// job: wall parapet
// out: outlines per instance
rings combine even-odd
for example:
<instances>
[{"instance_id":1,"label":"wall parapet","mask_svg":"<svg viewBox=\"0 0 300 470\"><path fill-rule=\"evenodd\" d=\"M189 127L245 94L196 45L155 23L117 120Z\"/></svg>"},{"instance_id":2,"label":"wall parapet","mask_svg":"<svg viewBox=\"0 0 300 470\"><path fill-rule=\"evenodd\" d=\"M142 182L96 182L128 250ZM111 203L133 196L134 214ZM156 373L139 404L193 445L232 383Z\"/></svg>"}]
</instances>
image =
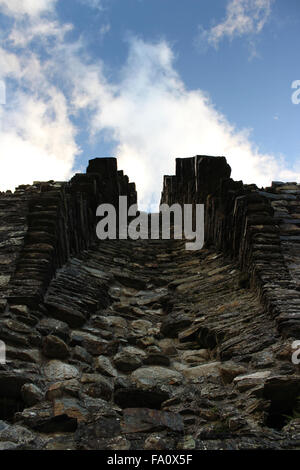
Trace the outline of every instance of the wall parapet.
<instances>
[{"instance_id":1,"label":"wall parapet","mask_svg":"<svg viewBox=\"0 0 300 470\"><path fill-rule=\"evenodd\" d=\"M213 245L225 254L236 260L252 287L256 288L267 311L275 319L279 331L283 336L296 337L300 335L300 279L291 271L288 261L287 248L282 247L284 242L293 246L300 241L295 239L295 232L300 222L300 187L289 188L296 183L273 183L272 187L261 190L255 185L245 185L240 181L235 181L230 178L231 170L224 157L198 156L192 158L176 159L176 174L172 176L165 176L161 199L161 203L174 204L190 204L205 203L205 246ZM274 206L281 202L292 201L299 218L295 219L295 214L284 219ZM292 235L288 232L288 241L285 228L290 225L298 225L291 229ZM300 235L297 231L296 238Z\"/></svg>"},{"instance_id":2,"label":"wall parapet","mask_svg":"<svg viewBox=\"0 0 300 470\"><path fill-rule=\"evenodd\" d=\"M19 251L15 255L10 267L9 279L1 294L2 300L2 311L5 307L5 297L12 304L22 304L32 306L38 305L57 269L65 263L69 257L90 247L96 240L96 207L102 203L111 203L117 207L119 195L126 195L131 204L136 203L137 197L134 183L130 183L128 177L121 171L117 171L117 160L113 158L96 158L89 161L89 165L85 174L75 174L69 182L36 182L32 185L22 185L13 193L2 194L6 201L10 201L22 224L22 229L18 242Z\"/></svg>"}]
</instances>

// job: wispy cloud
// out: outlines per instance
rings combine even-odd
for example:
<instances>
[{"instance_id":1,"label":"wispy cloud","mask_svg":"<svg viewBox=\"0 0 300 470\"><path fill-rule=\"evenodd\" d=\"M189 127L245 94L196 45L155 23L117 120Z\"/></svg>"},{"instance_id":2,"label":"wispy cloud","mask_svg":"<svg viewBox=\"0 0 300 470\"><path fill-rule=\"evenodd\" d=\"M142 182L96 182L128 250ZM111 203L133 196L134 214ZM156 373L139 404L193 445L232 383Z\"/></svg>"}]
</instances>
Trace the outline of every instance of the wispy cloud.
<instances>
[{"instance_id":1,"label":"wispy cloud","mask_svg":"<svg viewBox=\"0 0 300 470\"><path fill-rule=\"evenodd\" d=\"M99 33L100 31L100 37L103 38L111 29L111 25L108 23L103 24L100 28Z\"/></svg>"},{"instance_id":2,"label":"wispy cloud","mask_svg":"<svg viewBox=\"0 0 300 470\"><path fill-rule=\"evenodd\" d=\"M65 179L70 176L75 156L80 152L76 142L76 129L71 120L68 100L62 90L55 84L51 77L51 65L53 61L53 49L63 44L64 34L69 29L69 25L61 25L55 16L54 6L57 0L25 0L21 2L17 0L0 0L0 11L15 20L7 40L0 49L0 78L6 82L7 96L6 104L0 107L1 128L0 133L0 157L1 173L0 190L13 189L17 185L23 183L30 183L34 180ZM38 39L40 45L46 44L50 37L56 39L50 48L46 47L48 55L41 56L38 52L34 52L28 46L34 39Z\"/></svg>"},{"instance_id":3,"label":"wispy cloud","mask_svg":"<svg viewBox=\"0 0 300 470\"><path fill-rule=\"evenodd\" d=\"M0 0L0 10L4 13L15 18L20 18L25 15L31 18L35 18L40 16L46 13L53 12L56 4L58 0Z\"/></svg>"},{"instance_id":4,"label":"wispy cloud","mask_svg":"<svg viewBox=\"0 0 300 470\"><path fill-rule=\"evenodd\" d=\"M217 47L222 40L227 37L231 40L237 37L245 36L252 37L260 33L268 20L271 13L271 7L274 0L229 0L227 4L225 18L219 23L207 30L202 27L199 27L199 34L197 39L197 43L203 46L206 44Z\"/></svg>"},{"instance_id":5,"label":"wispy cloud","mask_svg":"<svg viewBox=\"0 0 300 470\"><path fill-rule=\"evenodd\" d=\"M80 3L91 8L96 9L102 11L104 7L103 6L103 0L76 0Z\"/></svg>"},{"instance_id":6,"label":"wispy cloud","mask_svg":"<svg viewBox=\"0 0 300 470\"><path fill-rule=\"evenodd\" d=\"M92 128L94 132L109 128L112 138L117 142L116 153L120 161L120 167L126 171L137 184L139 198L142 203L153 201L158 202L161 188L163 174L173 173L175 157L188 157L198 154L225 155L233 169L233 177L249 183L255 182L259 185L269 184L273 178L284 178L287 174L285 170L286 165L284 159L274 155L261 153L251 140L251 133L246 130L240 131L234 128L222 113L218 112L208 95L200 90L187 90L174 67L172 50L166 42L147 43L137 38L131 38L129 45L129 55L119 84L113 87L98 87L98 97L102 96L92 118ZM299 179L300 173L291 169L289 175L294 173L294 178ZM85 88L88 94L89 86L87 82ZM95 102L90 96L90 103Z\"/></svg>"}]
</instances>

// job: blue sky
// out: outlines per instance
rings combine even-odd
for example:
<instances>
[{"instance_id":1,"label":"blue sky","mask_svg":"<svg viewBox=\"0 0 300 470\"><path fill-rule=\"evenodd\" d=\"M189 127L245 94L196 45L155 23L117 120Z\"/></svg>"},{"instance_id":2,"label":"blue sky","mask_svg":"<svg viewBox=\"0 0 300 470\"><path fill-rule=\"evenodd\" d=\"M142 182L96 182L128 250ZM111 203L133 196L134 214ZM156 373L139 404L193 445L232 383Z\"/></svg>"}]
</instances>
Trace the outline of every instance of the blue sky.
<instances>
[{"instance_id":1,"label":"blue sky","mask_svg":"<svg viewBox=\"0 0 300 470\"><path fill-rule=\"evenodd\" d=\"M4 190L35 180L65 180L77 171L83 171L89 159L95 156L118 156L119 165L137 185L140 203L158 203L164 174L173 174L175 157L188 157L198 154L225 155L231 165L234 178L267 186L272 180L300 181L300 104L292 103L292 83L299 79L300 0L4 0L0 0L0 79L6 88L6 103L0 106L0 156L1 166L0 189Z\"/></svg>"}]
</instances>

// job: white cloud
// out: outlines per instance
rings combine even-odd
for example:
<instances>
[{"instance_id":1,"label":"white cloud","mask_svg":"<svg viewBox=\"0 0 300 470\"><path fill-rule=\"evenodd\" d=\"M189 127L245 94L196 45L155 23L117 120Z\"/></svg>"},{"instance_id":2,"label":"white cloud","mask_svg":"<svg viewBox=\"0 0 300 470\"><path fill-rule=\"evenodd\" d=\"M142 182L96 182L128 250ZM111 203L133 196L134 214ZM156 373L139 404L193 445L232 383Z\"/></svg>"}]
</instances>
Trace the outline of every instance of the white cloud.
<instances>
[{"instance_id":1,"label":"white cloud","mask_svg":"<svg viewBox=\"0 0 300 470\"><path fill-rule=\"evenodd\" d=\"M58 0L0 0L0 12L7 16L12 17L15 21L8 35L8 39L12 45L19 47L25 47L29 45L31 41L37 38L41 41L45 41L50 38L62 43L66 33L72 29L72 25L68 24L63 24L58 21L55 16L55 6Z\"/></svg>"},{"instance_id":2,"label":"white cloud","mask_svg":"<svg viewBox=\"0 0 300 470\"><path fill-rule=\"evenodd\" d=\"M0 106L0 159L1 171L0 190L13 189L19 184L30 183L34 180L67 180L71 177L76 157L81 151L76 142L77 130L71 116L78 107L71 102L69 92L63 89L67 75L66 68L68 63L84 73L84 63L80 60L81 45L80 41L73 44L66 43L66 33L72 29L72 25L62 23L57 16L55 8L58 0L0 0L0 12L13 19L14 21L0 50L0 78L6 85L8 99L6 104ZM100 9L100 1L91 1L90 6ZM38 48L31 48L33 41L39 44Z\"/></svg>"},{"instance_id":3,"label":"white cloud","mask_svg":"<svg viewBox=\"0 0 300 470\"><path fill-rule=\"evenodd\" d=\"M30 17L35 18L45 13L53 12L57 0L0 0L0 9L4 14L18 18L24 15L28 15Z\"/></svg>"},{"instance_id":4,"label":"white cloud","mask_svg":"<svg viewBox=\"0 0 300 470\"><path fill-rule=\"evenodd\" d=\"M101 38L103 38L111 29L111 25L109 23L105 23L107 24L103 24L100 28L100 32L99 30L100 34Z\"/></svg>"},{"instance_id":5,"label":"white cloud","mask_svg":"<svg viewBox=\"0 0 300 470\"><path fill-rule=\"evenodd\" d=\"M226 16L224 20L218 24L214 26L209 30L205 30L201 27L197 43L207 43L216 47L217 47L220 41L227 37L231 40L235 37L240 37L246 35L256 35L261 32L269 17L271 12L271 7L274 0L229 0L226 9Z\"/></svg>"},{"instance_id":6,"label":"white cloud","mask_svg":"<svg viewBox=\"0 0 300 470\"><path fill-rule=\"evenodd\" d=\"M13 44L14 46L21 47L25 47L32 41L37 38L41 41L48 41L50 37L56 39L56 41L61 42L63 41L66 33L72 29L72 24L61 24L56 20L52 20L41 18L35 19L35 18L31 20L30 28L28 23L22 22L17 22L12 29L9 35L9 39Z\"/></svg>"},{"instance_id":7,"label":"white cloud","mask_svg":"<svg viewBox=\"0 0 300 470\"><path fill-rule=\"evenodd\" d=\"M1 9L15 19L8 41L0 48L0 62L1 78L6 85L7 93L6 105L0 106L0 159L1 171L0 190L14 189L16 185L23 183L32 183L33 180L68 179L71 175L75 157L80 151L75 141L76 129L70 118L70 111L67 99L58 85L54 85L51 76L54 48L62 45L63 37L68 25L60 25L52 11L55 1L31 1L17 2L0 0ZM56 40L47 50L49 56L43 58L26 47L34 37L38 37L40 41L47 41L51 35ZM38 16L47 13L51 13L50 17ZM15 51L15 45L24 49ZM23 18L27 14L27 21Z\"/></svg>"},{"instance_id":8,"label":"white cloud","mask_svg":"<svg viewBox=\"0 0 300 470\"><path fill-rule=\"evenodd\" d=\"M6 50L2 47L0 47L0 77L2 78L7 77L12 75L16 75L20 74L21 69L19 60L16 55Z\"/></svg>"},{"instance_id":9,"label":"white cloud","mask_svg":"<svg viewBox=\"0 0 300 470\"><path fill-rule=\"evenodd\" d=\"M247 131L237 131L221 113L217 111L207 95L200 90L188 91L174 69L172 51L165 42L150 44L133 37L130 42L130 51L127 63L123 70L121 81L116 87L109 87L99 80L95 74L74 78L81 85L81 93L77 89L77 95L81 104L96 110L92 121L93 131L110 130L112 138L117 142L116 151L119 161L119 168L123 169L137 185L139 200L143 203L158 202L162 185L163 174L173 174L176 157L189 157L197 154L216 155L225 155L233 170L233 178L261 185L269 185L272 179L277 179L286 175L285 161L270 154L263 154L253 144ZM290 170L289 174L300 180L300 173ZM93 89L93 95L88 91Z\"/></svg>"},{"instance_id":10,"label":"white cloud","mask_svg":"<svg viewBox=\"0 0 300 470\"><path fill-rule=\"evenodd\" d=\"M76 132L68 116L66 99L56 88L49 86L48 95L36 97L31 94L19 93L13 102L1 107L0 114L1 123L0 154L1 175L0 190L13 189L18 185L24 183L30 183L34 180L46 180L53 179L64 180L70 177L75 155L80 153L75 141Z\"/></svg>"},{"instance_id":11,"label":"white cloud","mask_svg":"<svg viewBox=\"0 0 300 470\"><path fill-rule=\"evenodd\" d=\"M103 0L78 0L79 2L80 3L94 9L97 9L101 11L103 10Z\"/></svg>"}]
</instances>

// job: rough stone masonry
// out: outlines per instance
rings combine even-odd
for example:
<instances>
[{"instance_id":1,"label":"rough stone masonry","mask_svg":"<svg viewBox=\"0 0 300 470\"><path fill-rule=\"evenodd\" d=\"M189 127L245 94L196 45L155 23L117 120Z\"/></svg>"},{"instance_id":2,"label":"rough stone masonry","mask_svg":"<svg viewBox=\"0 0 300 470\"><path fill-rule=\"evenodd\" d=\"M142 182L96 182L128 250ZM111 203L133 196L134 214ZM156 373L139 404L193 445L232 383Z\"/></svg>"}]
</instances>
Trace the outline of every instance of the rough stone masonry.
<instances>
[{"instance_id":1,"label":"rough stone masonry","mask_svg":"<svg viewBox=\"0 0 300 470\"><path fill-rule=\"evenodd\" d=\"M176 160L176 176L165 176L161 201L168 204L205 203L205 247L197 252L184 250L184 240L98 240L96 236L96 207L103 202L117 205L119 195L126 195L130 205L137 201L135 186L117 167L116 158L90 160L86 174L77 174L68 182L38 182L18 187L16 192L0 193L0 339L6 344L6 364L0 364L0 449L95 449L122 450L149 449L153 450L198 449L300 449L300 366L292 362L293 342L300 339L300 184L275 182L270 187L263 189L230 179L231 170L224 157L198 156Z\"/></svg>"}]
</instances>

